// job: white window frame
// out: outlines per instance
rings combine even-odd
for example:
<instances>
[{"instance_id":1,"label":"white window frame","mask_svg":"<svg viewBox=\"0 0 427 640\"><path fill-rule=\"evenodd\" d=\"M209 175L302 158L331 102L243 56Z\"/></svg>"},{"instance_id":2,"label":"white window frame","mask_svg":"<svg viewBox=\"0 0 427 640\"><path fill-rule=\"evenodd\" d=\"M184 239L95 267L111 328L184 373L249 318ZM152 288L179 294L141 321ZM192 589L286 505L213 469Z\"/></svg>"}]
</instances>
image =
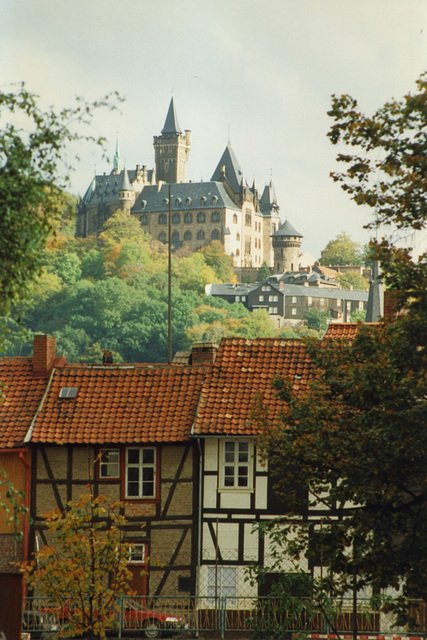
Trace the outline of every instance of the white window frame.
<instances>
[{"instance_id":1,"label":"white window frame","mask_svg":"<svg viewBox=\"0 0 427 640\"><path fill-rule=\"evenodd\" d=\"M264 302L264 295L259 295L259 302Z\"/></svg>"},{"instance_id":2,"label":"white window frame","mask_svg":"<svg viewBox=\"0 0 427 640\"><path fill-rule=\"evenodd\" d=\"M120 477L120 453L119 449L101 449L99 456L99 478L103 480L116 479Z\"/></svg>"},{"instance_id":3,"label":"white window frame","mask_svg":"<svg viewBox=\"0 0 427 640\"><path fill-rule=\"evenodd\" d=\"M296 307L293 307L291 310L291 315L295 315L297 314L297 310Z\"/></svg>"},{"instance_id":4,"label":"white window frame","mask_svg":"<svg viewBox=\"0 0 427 640\"><path fill-rule=\"evenodd\" d=\"M294 296L292 298L292 304L296 304L297 302L297 298L298 297Z\"/></svg>"},{"instance_id":5,"label":"white window frame","mask_svg":"<svg viewBox=\"0 0 427 640\"><path fill-rule=\"evenodd\" d=\"M237 598L237 566L211 565L207 567L207 601L209 605L214 605L217 598L221 597L232 598Z\"/></svg>"},{"instance_id":6,"label":"white window frame","mask_svg":"<svg viewBox=\"0 0 427 640\"><path fill-rule=\"evenodd\" d=\"M307 298L307 304L308 306L312 306L312 298L313 297L309 296Z\"/></svg>"},{"instance_id":7,"label":"white window frame","mask_svg":"<svg viewBox=\"0 0 427 640\"><path fill-rule=\"evenodd\" d=\"M222 490L241 491L247 491L252 489L253 479L252 469L253 463L253 445L249 439L228 438L221 441L220 454L220 486ZM239 483L246 478L246 484ZM247 473L242 473L245 469Z\"/></svg>"},{"instance_id":8,"label":"white window frame","mask_svg":"<svg viewBox=\"0 0 427 640\"><path fill-rule=\"evenodd\" d=\"M126 499L154 499L156 496L156 479L157 472L156 447L128 447L126 450L125 470L126 468L125 479L125 495ZM129 453L138 451L138 462L129 462ZM129 483L136 484L138 489L137 493L129 493ZM144 457L150 457L148 452L152 452L152 456L153 462L144 460ZM147 487L152 484L153 486L152 492L147 492ZM137 477L130 479L130 475Z\"/></svg>"},{"instance_id":9,"label":"white window frame","mask_svg":"<svg viewBox=\"0 0 427 640\"><path fill-rule=\"evenodd\" d=\"M128 564L146 564L146 543L133 543L129 550L129 559Z\"/></svg>"}]
</instances>

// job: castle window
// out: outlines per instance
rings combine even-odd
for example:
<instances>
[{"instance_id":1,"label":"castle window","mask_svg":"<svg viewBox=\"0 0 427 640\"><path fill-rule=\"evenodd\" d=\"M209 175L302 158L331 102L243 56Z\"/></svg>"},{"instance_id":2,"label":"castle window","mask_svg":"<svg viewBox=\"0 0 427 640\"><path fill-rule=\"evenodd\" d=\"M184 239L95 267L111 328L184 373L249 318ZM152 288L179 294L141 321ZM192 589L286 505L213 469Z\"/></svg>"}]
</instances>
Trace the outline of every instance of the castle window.
<instances>
[{"instance_id":1,"label":"castle window","mask_svg":"<svg viewBox=\"0 0 427 640\"><path fill-rule=\"evenodd\" d=\"M204 212L198 212L197 215L197 222L200 223L205 223L206 221L206 216Z\"/></svg>"},{"instance_id":2,"label":"castle window","mask_svg":"<svg viewBox=\"0 0 427 640\"><path fill-rule=\"evenodd\" d=\"M211 217L211 221L212 223L216 223L220 222L220 213L216 211L212 213Z\"/></svg>"},{"instance_id":3,"label":"castle window","mask_svg":"<svg viewBox=\"0 0 427 640\"><path fill-rule=\"evenodd\" d=\"M206 239L205 238L205 232L202 230L197 232L197 239L202 240Z\"/></svg>"},{"instance_id":4,"label":"castle window","mask_svg":"<svg viewBox=\"0 0 427 640\"><path fill-rule=\"evenodd\" d=\"M171 239L172 243L176 244L177 243L180 241L179 232L175 230L175 231L172 232Z\"/></svg>"},{"instance_id":5,"label":"castle window","mask_svg":"<svg viewBox=\"0 0 427 640\"><path fill-rule=\"evenodd\" d=\"M158 240L161 242L166 243L167 239L166 234L165 232L160 232L158 236Z\"/></svg>"},{"instance_id":6,"label":"castle window","mask_svg":"<svg viewBox=\"0 0 427 640\"><path fill-rule=\"evenodd\" d=\"M236 241L240 242L240 235L238 232L236 235Z\"/></svg>"},{"instance_id":7,"label":"castle window","mask_svg":"<svg viewBox=\"0 0 427 640\"><path fill-rule=\"evenodd\" d=\"M163 213L158 216L158 224L166 224L167 222L167 215L164 213Z\"/></svg>"},{"instance_id":8,"label":"castle window","mask_svg":"<svg viewBox=\"0 0 427 640\"><path fill-rule=\"evenodd\" d=\"M180 214L178 213L174 213L172 216L172 223L175 224L179 224L180 222Z\"/></svg>"},{"instance_id":9,"label":"castle window","mask_svg":"<svg viewBox=\"0 0 427 640\"><path fill-rule=\"evenodd\" d=\"M148 218L147 214L142 214L140 220L141 224L145 225L148 224Z\"/></svg>"},{"instance_id":10,"label":"castle window","mask_svg":"<svg viewBox=\"0 0 427 640\"><path fill-rule=\"evenodd\" d=\"M215 204L217 203L218 199L218 198L215 194L212 198L212 203Z\"/></svg>"},{"instance_id":11,"label":"castle window","mask_svg":"<svg viewBox=\"0 0 427 640\"><path fill-rule=\"evenodd\" d=\"M192 235L191 231L185 231L184 236L184 241L191 241L192 239Z\"/></svg>"},{"instance_id":12,"label":"castle window","mask_svg":"<svg viewBox=\"0 0 427 640\"><path fill-rule=\"evenodd\" d=\"M191 203L191 197L187 197L186 200L186 204L188 207Z\"/></svg>"},{"instance_id":13,"label":"castle window","mask_svg":"<svg viewBox=\"0 0 427 640\"><path fill-rule=\"evenodd\" d=\"M184 214L184 223L191 224L193 221L193 217L192 213L188 212Z\"/></svg>"},{"instance_id":14,"label":"castle window","mask_svg":"<svg viewBox=\"0 0 427 640\"><path fill-rule=\"evenodd\" d=\"M218 229L214 229L211 236L212 238L212 240L219 240L220 238L220 231Z\"/></svg>"},{"instance_id":15,"label":"castle window","mask_svg":"<svg viewBox=\"0 0 427 640\"><path fill-rule=\"evenodd\" d=\"M236 256L240 256L240 250L238 249L236 249Z\"/></svg>"},{"instance_id":16,"label":"castle window","mask_svg":"<svg viewBox=\"0 0 427 640\"><path fill-rule=\"evenodd\" d=\"M252 224L252 215L250 213L246 213L245 216L245 226L251 226Z\"/></svg>"},{"instance_id":17,"label":"castle window","mask_svg":"<svg viewBox=\"0 0 427 640\"><path fill-rule=\"evenodd\" d=\"M239 223L238 222L237 214L233 214L233 223L235 224Z\"/></svg>"}]
</instances>

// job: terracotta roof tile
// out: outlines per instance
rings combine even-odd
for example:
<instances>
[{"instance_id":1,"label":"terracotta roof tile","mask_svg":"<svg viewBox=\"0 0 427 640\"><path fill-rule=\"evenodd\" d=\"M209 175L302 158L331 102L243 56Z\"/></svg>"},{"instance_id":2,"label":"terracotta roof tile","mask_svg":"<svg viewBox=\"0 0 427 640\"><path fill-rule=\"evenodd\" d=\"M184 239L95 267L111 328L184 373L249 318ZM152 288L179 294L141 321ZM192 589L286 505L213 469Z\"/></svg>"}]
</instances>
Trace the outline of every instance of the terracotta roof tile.
<instances>
[{"instance_id":1,"label":"terracotta roof tile","mask_svg":"<svg viewBox=\"0 0 427 640\"><path fill-rule=\"evenodd\" d=\"M355 338L360 326L378 326L380 323L365 323L362 325L359 323L331 323L328 328L326 333L323 339L344 340L352 340Z\"/></svg>"},{"instance_id":2,"label":"terracotta roof tile","mask_svg":"<svg viewBox=\"0 0 427 640\"><path fill-rule=\"evenodd\" d=\"M273 379L280 376L292 379L294 387L299 393L303 393L308 383L311 371L311 365L303 343L299 340L264 339L246 340L242 338L227 338L222 340L216 359L203 387L194 429L194 434L218 434L253 435L260 430L253 416L257 395L267 408L269 421L278 420L280 412L283 408L283 402L277 398L277 392L271 386Z\"/></svg>"},{"instance_id":3,"label":"terracotta roof tile","mask_svg":"<svg viewBox=\"0 0 427 640\"><path fill-rule=\"evenodd\" d=\"M78 442L92 444L138 442L161 442L182 441L188 438L194 417L202 384L209 366L178 367L159 365L109 365L108 367L79 365L68 365L64 368L55 370L46 399L35 423L31 442L56 443L71 443ZM59 399L60 390L64 387L78 387L75 398Z\"/></svg>"},{"instance_id":4,"label":"terracotta roof tile","mask_svg":"<svg viewBox=\"0 0 427 640\"><path fill-rule=\"evenodd\" d=\"M21 445L30 426L43 395L47 383L46 379L34 376L32 368L32 358L0 358L0 380L3 385L0 389L5 395L4 403L0 401L0 448L9 448Z\"/></svg>"}]
</instances>

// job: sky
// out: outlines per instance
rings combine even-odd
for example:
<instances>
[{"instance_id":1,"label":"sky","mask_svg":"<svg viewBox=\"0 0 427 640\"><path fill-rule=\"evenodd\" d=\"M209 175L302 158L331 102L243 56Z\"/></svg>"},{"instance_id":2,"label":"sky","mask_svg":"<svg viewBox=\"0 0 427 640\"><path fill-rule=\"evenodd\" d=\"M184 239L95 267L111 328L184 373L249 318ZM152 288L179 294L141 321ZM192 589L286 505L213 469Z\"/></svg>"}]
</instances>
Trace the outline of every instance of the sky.
<instances>
[{"instance_id":1,"label":"sky","mask_svg":"<svg viewBox=\"0 0 427 640\"><path fill-rule=\"evenodd\" d=\"M187 167L187 179L209 181L229 139L249 185L255 181L260 192L272 178L275 187L282 220L288 219L303 236L302 250L318 258L329 240L344 231L357 242L366 243L372 233L362 229L372 214L353 203L328 174L336 168L336 150L326 136L332 123L327 114L333 94L349 94L357 99L361 110L369 115L391 98L399 98L416 88L415 81L427 68L427 0L209 0L0 0L0 89L10 90L9 83L24 81L40 97L41 106L68 107L78 95L92 101L116 89L125 100L119 110L94 113L94 133L107 137L107 154L112 161L118 134L121 156L129 169L138 164L154 167L153 136L161 133L172 94L181 128L191 130L192 147ZM72 176L71 191L83 196L95 172L112 171L98 148L82 145ZM404 241L423 249L427 235L423 232Z\"/></svg>"}]
</instances>

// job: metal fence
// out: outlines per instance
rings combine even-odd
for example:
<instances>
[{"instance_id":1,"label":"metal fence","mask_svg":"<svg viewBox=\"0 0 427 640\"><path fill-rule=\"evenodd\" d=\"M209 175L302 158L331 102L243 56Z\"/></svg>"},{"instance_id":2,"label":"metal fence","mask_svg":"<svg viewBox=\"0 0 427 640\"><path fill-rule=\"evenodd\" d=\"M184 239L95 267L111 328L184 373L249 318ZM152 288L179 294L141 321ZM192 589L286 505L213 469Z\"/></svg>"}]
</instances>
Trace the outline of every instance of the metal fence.
<instances>
[{"instance_id":1,"label":"metal fence","mask_svg":"<svg viewBox=\"0 0 427 640\"><path fill-rule=\"evenodd\" d=\"M122 597L117 599L115 606L109 613L111 620L111 634L120 637L141 637L154 638L176 635L188 637L218 637L223 638L239 636L243 638L284 638L289 639L297 637L312 638L348 638L357 635L362 640L373 638L377 640L394 637L427 638L426 603L413 602L410 607L412 622L404 626L397 626L393 613L373 607L369 600L359 600L355 617L352 600L345 600L316 603L308 599L285 599L266 597L151 597L140 597ZM66 624L66 611L61 611L40 598L27 598L24 603L23 630L32 633L33 637L51 636Z\"/></svg>"}]
</instances>

